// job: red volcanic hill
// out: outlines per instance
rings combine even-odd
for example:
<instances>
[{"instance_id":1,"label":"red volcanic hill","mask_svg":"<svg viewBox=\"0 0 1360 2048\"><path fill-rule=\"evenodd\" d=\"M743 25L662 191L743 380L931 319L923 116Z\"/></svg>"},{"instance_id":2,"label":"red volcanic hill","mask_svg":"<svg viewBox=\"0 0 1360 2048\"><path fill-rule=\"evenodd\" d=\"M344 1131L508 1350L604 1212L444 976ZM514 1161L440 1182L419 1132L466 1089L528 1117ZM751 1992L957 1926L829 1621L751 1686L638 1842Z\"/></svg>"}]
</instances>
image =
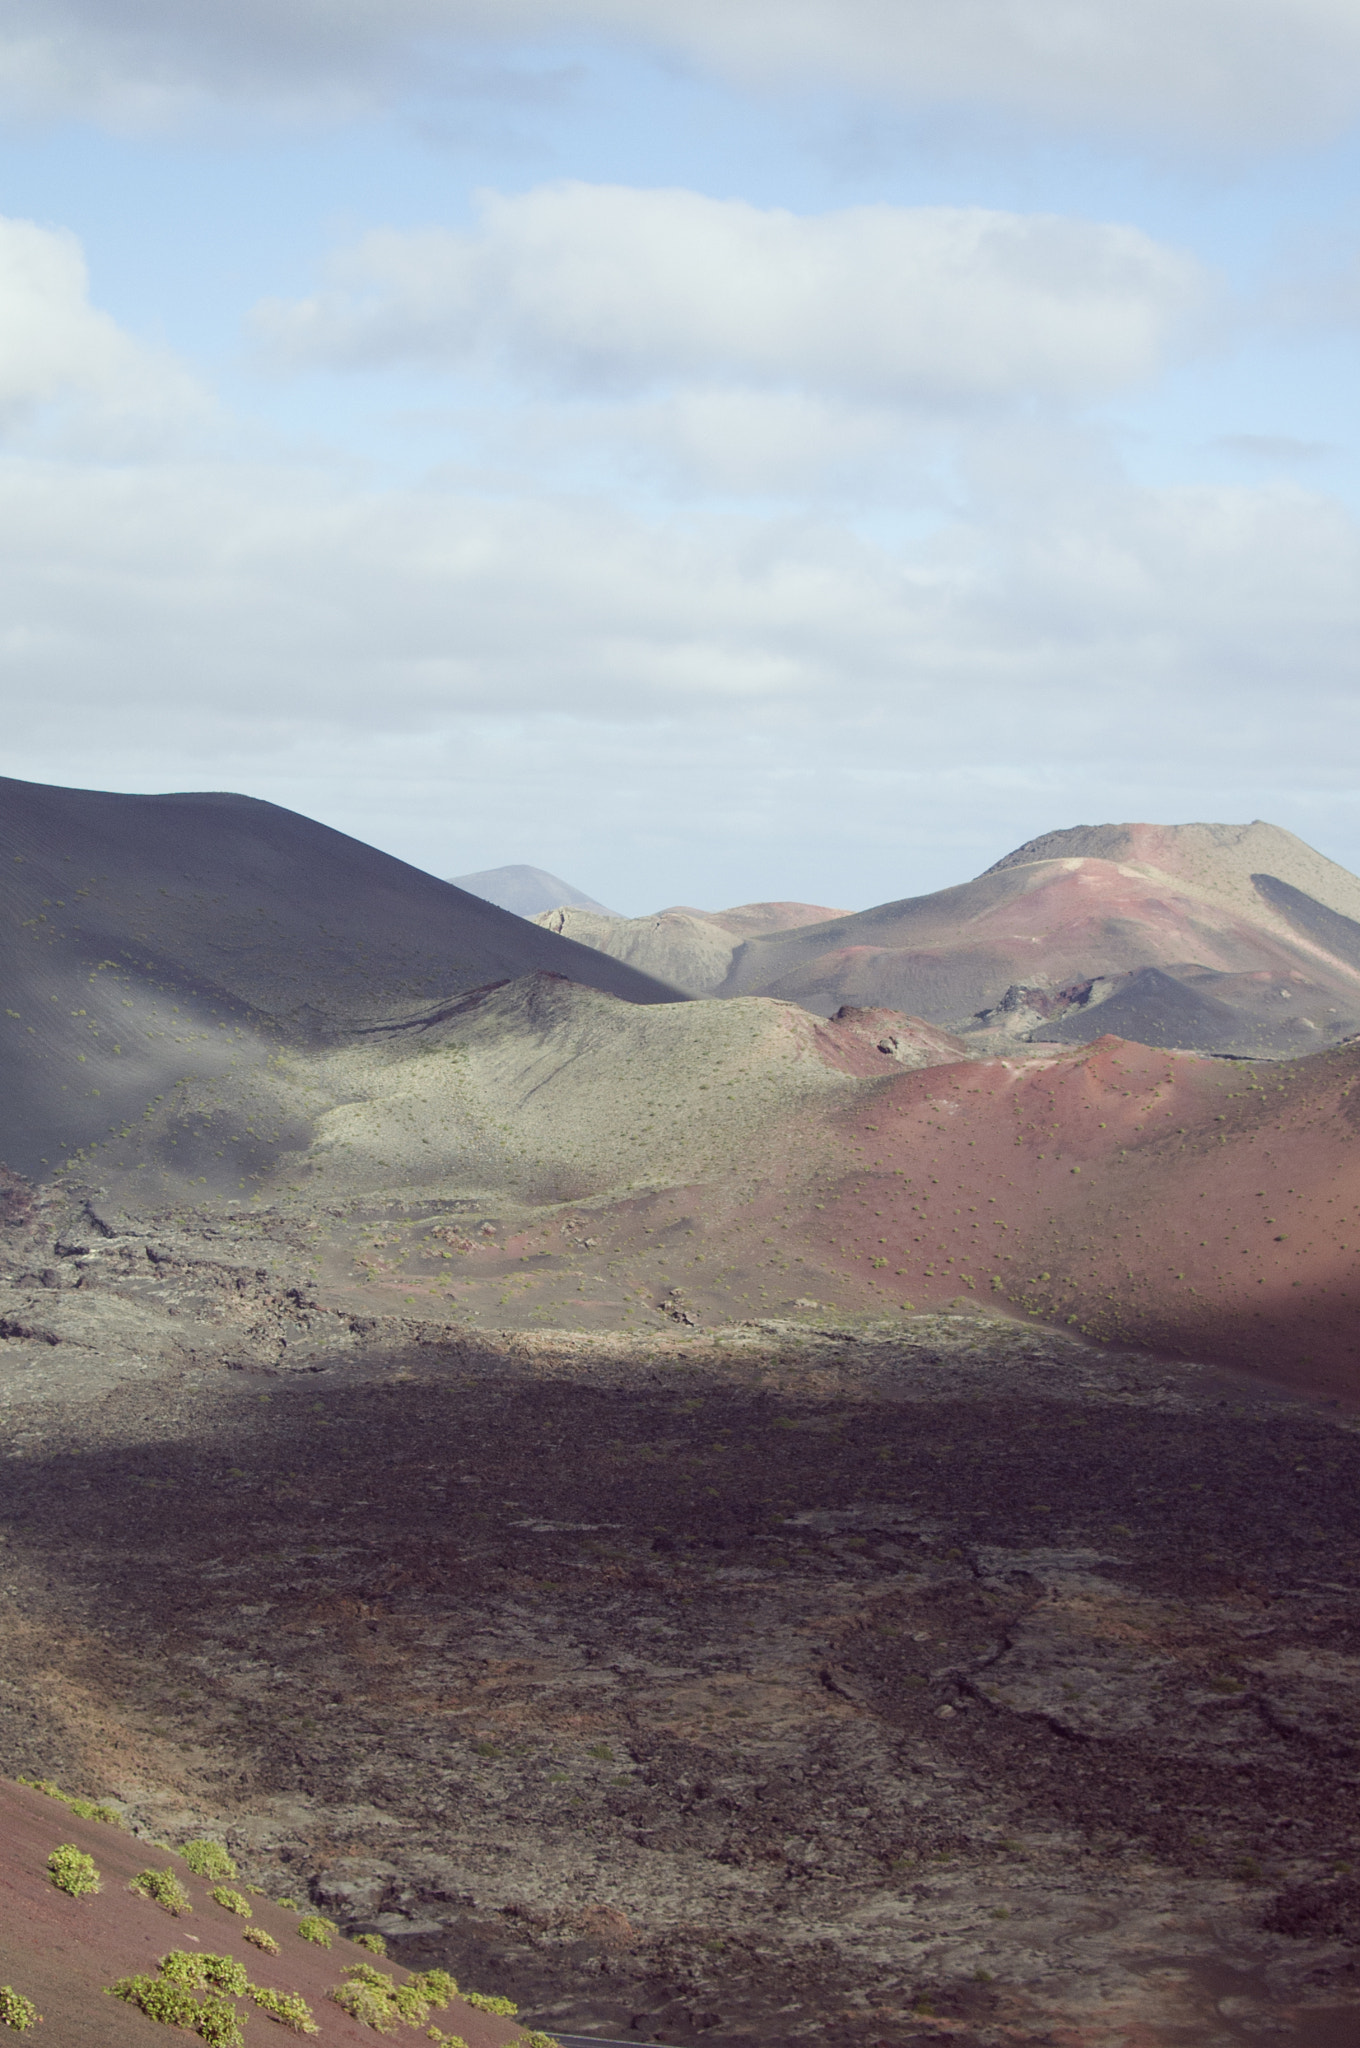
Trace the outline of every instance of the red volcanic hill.
<instances>
[{"instance_id":1,"label":"red volcanic hill","mask_svg":"<svg viewBox=\"0 0 1360 2048\"><path fill-rule=\"evenodd\" d=\"M987 1028L1036 1041L1081 1042L1108 1032L1154 1044L1268 1055L1295 1053L1360 1032L1360 882L1289 834L1259 821L1247 826L1085 826L1029 843L969 884L817 924L752 936L738 948L720 994L774 995L828 1015L843 1003L905 1010L951 1030Z\"/></svg>"},{"instance_id":2,"label":"red volcanic hill","mask_svg":"<svg viewBox=\"0 0 1360 2048\"><path fill-rule=\"evenodd\" d=\"M215 1880L197 1877L177 1855L102 1820L79 1817L56 1797L0 1779L0 1985L24 2003L0 2012L6 2026L55 2048L142 2048L157 2037L154 2019L135 2004L108 1994L108 1987L135 1976L161 1981L160 1960L175 1951L227 1958L237 1963L252 1986L305 2001L310 2027L281 2018L279 2040L307 2031L322 2045L373 2042L374 2026L342 2009L331 1997L355 1967L378 1969L398 1985L410 1984L412 1975L333 1933L328 1947L298 1935L305 1918L234 1882L229 1887L250 1917L213 1899ZM459 2037L471 2048L505 2048L525 2041L525 2028L454 1999L437 2008L440 2033ZM99 1880L99 1890L75 1897L52 1883L48 1858L63 1844L90 1858ZM130 1886L144 1870L171 1871L187 1899L176 1914ZM248 1992L229 1998L239 2027L255 2016L276 2018ZM192 2020L170 2021L169 2040L184 2027L197 2039ZM274 1952L247 1939L247 1929L266 1934Z\"/></svg>"},{"instance_id":3,"label":"red volcanic hill","mask_svg":"<svg viewBox=\"0 0 1360 2048\"><path fill-rule=\"evenodd\" d=\"M1300 1061L1255 1065L1166 1052L1104 1036L1046 1059L975 1061L894 1074L855 1105L829 1114L835 1143L822 1142L823 1171L788 1209L789 1243L842 1305L935 1306L961 1298L1107 1340L1239 1365L1287 1383L1350 1399L1360 1398L1360 1046L1343 1046ZM759 1214L725 1224L729 1243L766 1225Z\"/></svg>"}]
</instances>

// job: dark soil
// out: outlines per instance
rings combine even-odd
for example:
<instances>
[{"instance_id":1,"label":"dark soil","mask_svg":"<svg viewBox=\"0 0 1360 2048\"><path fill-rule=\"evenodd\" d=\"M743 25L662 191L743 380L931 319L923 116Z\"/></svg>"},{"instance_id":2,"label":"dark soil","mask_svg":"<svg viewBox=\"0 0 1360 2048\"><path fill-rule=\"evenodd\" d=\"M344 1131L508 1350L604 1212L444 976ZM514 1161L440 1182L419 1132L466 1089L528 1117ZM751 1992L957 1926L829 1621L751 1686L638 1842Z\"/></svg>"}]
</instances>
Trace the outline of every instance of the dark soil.
<instances>
[{"instance_id":1,"label":"dark soil","mask_svg":"<svg viewBox=\"0 0 1360 2048\"><path fill-rule=\"evenodd\" d=\"M755 1327L704 1340L463 1340L272 1373L202 1369L13 1401L3 1424L7 1657L0 1680L1 1767L116 1798L157 1834L222 1833L254 1881L307 1894L346 1926L382 1930L402 1959L508 1992L540 2026L669 2042L1106 2043L1342 2042L1354 2038L1360 1599L1360 1442L1350 1417L1232 1380L970 1317L928 1317L877 1335Z\"/></svg>"}]
</instances>

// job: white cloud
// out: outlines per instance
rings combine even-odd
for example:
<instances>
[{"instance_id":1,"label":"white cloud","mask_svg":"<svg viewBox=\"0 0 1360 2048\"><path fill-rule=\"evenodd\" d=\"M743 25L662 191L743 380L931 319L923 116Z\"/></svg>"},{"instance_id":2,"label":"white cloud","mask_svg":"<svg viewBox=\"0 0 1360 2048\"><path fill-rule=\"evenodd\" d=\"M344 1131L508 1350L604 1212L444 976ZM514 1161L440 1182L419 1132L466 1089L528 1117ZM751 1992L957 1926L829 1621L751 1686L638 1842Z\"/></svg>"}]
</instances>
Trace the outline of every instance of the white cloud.
<instances>
[{"instance_id":1,"label":"white cloud","mask_svg":"<svg viewBox=\"0 0 1360 2048\"><path fill-rule=\"evenodd\" d=\"M1131 227L975 208L866 206L810 217L697 194L566 182L516 196L484 195L478 230L377 231L334 260L328 287L308 300L259 308L255 328L286 361L356 366L411 362L448 368L499 362L559 387L640 389L673 379L785 385L914 403L990 400L1022 393L1081 397L1147 377L1207 298L1206 276L1191 259Z\"/></svg>"},{"instance_id":2,"label":"white cloud","mask_svg":"<svg viewBox=\"0 0 1360 2048\"><path fill-rule=\"evenodd\" d=\"M1094 816L1269 815L1306 828L1308 803L1355 806L1360 760L1348 711L1360 607L1360 533L1339 507L1298 487L1140 491L1085 449L1024 427L979 432L969 451L969 508L929 538L889 545L826 518L641 513L602 498L499 497L430 488L369 492L318 468L172 465L97 470L14 458L0 465L8 772L112 787L239 787L296 804L446 873L503 859L590 852L590 881L624 905L774 893L863 902L922 885L881 851L915 840L1002 850L1037 830Z\"/></svg>"},{"instance_id":3,"label":"white cloud","mask_svg":"<svg viewBox=\"0 0 1360 2048\"><path fill-rule=\"evenodd\" d=\"M170 356L142 345L90 302L86 267L79 242L70 233L0 216L0 426L14 432L54 405L61 407L61 428L87 449L127 450L207 418L209 403L187 372Z\"/></svg>"},{"instance_id":4,"label":"white cloud","mask_svg":"<svg viewBox=\"0 0 1360 2048\"><path fill-rule=\"evenodd\" d=\"M30 112L92 111L118 123L155 123L202 99L244 99L297 112L342 112L381 102L417 73L427 84L439 46L599 31L685 56L756 85L833 84L911 104L944 100L1102 129L1111 125L1176 132L1191 143L1314 140L1353 121L1360 108L1360 16L1351 0L945 0L232 0L231 6L170 0L5 0L0 7L0 92Z\"/></svg>"}]
</instances>

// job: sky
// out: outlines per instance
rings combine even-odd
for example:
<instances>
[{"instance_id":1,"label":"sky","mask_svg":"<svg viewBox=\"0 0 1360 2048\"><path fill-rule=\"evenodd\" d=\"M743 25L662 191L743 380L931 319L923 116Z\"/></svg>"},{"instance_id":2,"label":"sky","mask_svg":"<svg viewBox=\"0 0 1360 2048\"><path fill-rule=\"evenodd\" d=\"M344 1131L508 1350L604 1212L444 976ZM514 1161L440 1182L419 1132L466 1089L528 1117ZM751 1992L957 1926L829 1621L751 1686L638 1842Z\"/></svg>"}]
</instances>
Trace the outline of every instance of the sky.
<instances>
[{"instance_id":1,"label":"sky","mask_svg":"<svg viewBox=\"0 0 1360 2048\"><path fill-rule=\"evenodd\" d=\"M303 811L440 875L528 861L624 912L782 898L855 908L960 882L1041 831L1109 820L1272 820L1360 870L1360 419L1360 10L1353 0L649 0L0 0L0 770L30 780L133 791L235 788Z\"/></svg>"}]
</instances>

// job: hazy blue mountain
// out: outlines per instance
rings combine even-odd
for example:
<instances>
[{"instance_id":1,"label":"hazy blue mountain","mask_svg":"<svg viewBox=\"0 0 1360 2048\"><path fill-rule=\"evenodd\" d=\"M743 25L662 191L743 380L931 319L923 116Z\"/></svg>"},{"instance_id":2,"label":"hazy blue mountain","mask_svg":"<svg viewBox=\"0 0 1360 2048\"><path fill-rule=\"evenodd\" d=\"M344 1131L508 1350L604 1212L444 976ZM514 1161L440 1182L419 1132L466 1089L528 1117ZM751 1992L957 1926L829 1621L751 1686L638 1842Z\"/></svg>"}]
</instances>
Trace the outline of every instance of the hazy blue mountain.
<instances>
[{"instance_id":1,"label":"hazy blue mountain","mask_svg":"<svg viewBox=\"0 0 1360 2048\"><path fill-rule=\"evenodd\" d=\"M455 886L526 918L533 918L541 912L563 906L586 909L612 917L618 915L563 880L539 868L523 864L512 864L450 878Z\"/></svg>"}]
</instances>

